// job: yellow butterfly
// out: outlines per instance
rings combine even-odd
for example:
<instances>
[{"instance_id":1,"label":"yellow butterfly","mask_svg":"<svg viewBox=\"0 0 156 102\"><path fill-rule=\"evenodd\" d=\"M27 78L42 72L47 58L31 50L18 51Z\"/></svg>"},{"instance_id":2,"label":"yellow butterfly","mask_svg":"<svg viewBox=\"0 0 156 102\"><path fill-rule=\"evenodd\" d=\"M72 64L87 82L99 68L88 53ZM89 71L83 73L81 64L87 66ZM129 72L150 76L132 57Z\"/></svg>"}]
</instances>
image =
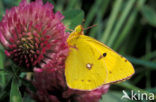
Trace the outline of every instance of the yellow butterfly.
<instances>
[{"instance_id":1,"label":"yellow butterfly","mask_svg":"<svg viewBox=\"0 0 156 102\"><path fill-rule=\"evenodd\" d=\"M71 89L86 90L93 90L105 84L113 83L122 81L130 78L135 72L133 67L131 63L125 58L118 54L110 48L105 45L102 43L90 37L84 35L83 31L83 27L80 25L78 25L75 29L70 35L67 40L67 42L69 46L69 54L65 62L65 75L68 87L73 88Z\"/></svg>"}]
</instances>

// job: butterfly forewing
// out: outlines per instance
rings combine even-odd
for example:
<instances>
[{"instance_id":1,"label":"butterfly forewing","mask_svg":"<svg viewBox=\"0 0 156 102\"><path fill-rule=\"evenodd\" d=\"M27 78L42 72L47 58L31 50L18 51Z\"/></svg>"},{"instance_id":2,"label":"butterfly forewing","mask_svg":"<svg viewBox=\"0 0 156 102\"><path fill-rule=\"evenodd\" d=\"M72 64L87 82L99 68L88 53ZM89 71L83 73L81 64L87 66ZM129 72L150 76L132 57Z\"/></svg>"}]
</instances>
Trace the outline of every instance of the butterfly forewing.
<instances>
[{"instance_id":1,"label":"butterfly forewing","mask_svg":"<svg viewBox=\"0 0 156 102\"><path fill-rule=\"evenodd\" d=\"M106 64L106 67L108 71L108 77L106 81L103 83L106 84L120 81L130 78L134 73L134 69L132 65L127 59L122 56L118 54L110 48L105 45L102 43L90 37L86 36L81 36L81 39L83 39L87 41L89 41L87 42L91 44L89 45L95 46L96 46L96 47L100 52L105 54L105 56L101 59L103 59L105 64Z\"/></svg>"}]
</instances>

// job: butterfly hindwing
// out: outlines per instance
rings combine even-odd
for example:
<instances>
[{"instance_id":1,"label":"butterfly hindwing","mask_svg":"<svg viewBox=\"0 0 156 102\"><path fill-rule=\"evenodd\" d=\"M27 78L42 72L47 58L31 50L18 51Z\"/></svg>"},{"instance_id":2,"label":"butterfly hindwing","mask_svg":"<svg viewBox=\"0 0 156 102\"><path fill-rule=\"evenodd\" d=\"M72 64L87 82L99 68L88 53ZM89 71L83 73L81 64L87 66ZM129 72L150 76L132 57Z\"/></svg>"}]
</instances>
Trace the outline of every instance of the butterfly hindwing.
<instances>
[{"instance_id":1,"label":"butterfly hindwing","mask_svg":"<svg viewBox=\"0 0 156 102\"><path fill-rule=\"evenodd\" d=\"M79 37L81 38L76 39L71 42L70 52L68 58L67 56L66 64L66 68L65 72L67 83L70 88L84 90L91 90L96 88L102 85L106 80L108 76L108 73L106 69L106 65L105 65L104 61L98 60L102 53L99 52L96 48L91 46L89 42L87 40L81 39L82 36Z\"/></svg>"}]
</instances>

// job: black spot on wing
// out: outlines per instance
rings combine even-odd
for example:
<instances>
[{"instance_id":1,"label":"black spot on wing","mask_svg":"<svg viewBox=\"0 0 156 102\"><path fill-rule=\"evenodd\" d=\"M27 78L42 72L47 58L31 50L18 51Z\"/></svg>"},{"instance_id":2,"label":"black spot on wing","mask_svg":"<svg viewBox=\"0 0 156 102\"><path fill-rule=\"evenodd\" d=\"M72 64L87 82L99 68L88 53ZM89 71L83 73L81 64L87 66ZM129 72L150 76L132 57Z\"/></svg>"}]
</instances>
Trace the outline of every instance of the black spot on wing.
<instances>
[{"instance_id":1,"label":"black spot on wing","mask_svg":"<svg viewBox=\"0 0 156 102\"><path fill-rule=\"evenodd\" d=\"M106 57L107 53L103 53L103 57Z\"/></svg>"},{"instance_id":2,"label":"black spot on wing","mask_svg":"<svg viewBox=\"0 0 156 102\"><path fill-rule=\"evenodd\" d=\"M102 58L106 57L107 53L103 53L103 54L99 56L98 60L102 59Z\"/></svg>"}]
</instances>

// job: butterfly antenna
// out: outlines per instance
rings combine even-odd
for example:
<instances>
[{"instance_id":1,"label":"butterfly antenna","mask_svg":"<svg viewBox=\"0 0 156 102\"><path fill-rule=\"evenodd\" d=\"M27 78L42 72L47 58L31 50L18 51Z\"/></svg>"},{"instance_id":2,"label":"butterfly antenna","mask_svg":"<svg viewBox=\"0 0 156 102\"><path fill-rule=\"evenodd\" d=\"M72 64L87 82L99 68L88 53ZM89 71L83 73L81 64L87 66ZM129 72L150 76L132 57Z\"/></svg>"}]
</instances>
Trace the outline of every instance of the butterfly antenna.
<instances>
[{"instance_id":1,"label":"butterfly antenna","mask_svg":"<svg viewBox=\"0 0 156 102\"><path fill-rule=\"evenodd\" d=\"M87 30L96 26L98 25L96 24L93 25L86 28L83 29L86 30Z\"/></svg>"},{"instance_id":2,"label":"butterfly antenna","mask_svg":"<svg viewBox=\"0 0 156 102\"><path fill-rule=\"evenodd\" d=\"M73 32L75 30L73 30L69 28L68 27L70 26L66 26L66 29Z\"/></svg>"}]
</instances>

